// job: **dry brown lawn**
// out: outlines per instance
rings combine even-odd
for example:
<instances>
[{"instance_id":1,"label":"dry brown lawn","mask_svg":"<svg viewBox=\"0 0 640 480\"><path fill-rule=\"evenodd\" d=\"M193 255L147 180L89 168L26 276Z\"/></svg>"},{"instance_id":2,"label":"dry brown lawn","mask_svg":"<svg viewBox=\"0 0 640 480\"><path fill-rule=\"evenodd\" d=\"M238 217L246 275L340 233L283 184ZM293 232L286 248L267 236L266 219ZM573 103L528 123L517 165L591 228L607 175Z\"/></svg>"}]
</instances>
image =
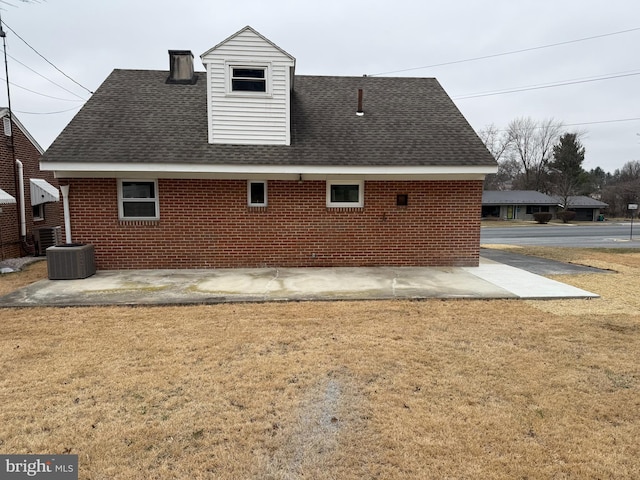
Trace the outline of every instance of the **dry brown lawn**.
<instances>
[{"instance_id":1,"label":"dry brown lawn","mask_svg":"<svg viewBox=\"0 0 640 480\"><path fill-rule=\"evenodd\" d=\"M580 263L609 268L619 273L555 277L604 296L596 300L520 301L428 301L326 302L138 308L0 309L0 451L4 453L78 453L81 479L578 479L639 478L640 467L640 252L530 249L528 253L560 256Z\"/></svg>"}]
</instances>

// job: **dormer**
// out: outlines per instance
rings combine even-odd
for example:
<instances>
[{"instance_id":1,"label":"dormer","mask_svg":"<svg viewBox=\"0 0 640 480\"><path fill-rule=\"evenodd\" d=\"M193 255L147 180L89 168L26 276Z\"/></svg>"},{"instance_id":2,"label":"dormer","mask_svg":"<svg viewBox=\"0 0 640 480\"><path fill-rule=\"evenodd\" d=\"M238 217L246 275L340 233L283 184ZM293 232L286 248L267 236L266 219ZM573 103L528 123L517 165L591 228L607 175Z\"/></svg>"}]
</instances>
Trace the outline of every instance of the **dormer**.
<instances>
[{"instance_id":1,"label":"dormer","mask_svg":"<svg viewBox=\"0 0 640 480\"><path fill-rule=\"evenodd\" d=\"M291 145L290 125L290 117L291 94L296 59L264 37L252 28L247 26L203 54L201 58L206 70L207 80L208 126L209 143L222 144L234 144Z\"/></svg>"}]
</instances>

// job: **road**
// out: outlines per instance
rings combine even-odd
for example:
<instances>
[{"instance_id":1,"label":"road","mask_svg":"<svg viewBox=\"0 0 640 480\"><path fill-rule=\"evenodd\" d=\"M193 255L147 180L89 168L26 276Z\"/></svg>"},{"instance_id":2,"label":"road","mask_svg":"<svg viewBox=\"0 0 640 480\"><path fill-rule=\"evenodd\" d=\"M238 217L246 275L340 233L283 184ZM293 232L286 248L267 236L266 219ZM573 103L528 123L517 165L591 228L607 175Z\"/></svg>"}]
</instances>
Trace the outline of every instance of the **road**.
<instances>
[{"instance_id":1,"label":"road","mask_svg":"<svg viewBox=\"0 0 640 480\"><path fill-rule=\"evenodd\" d=\"M640 248L640 224L634 222L633 229L633 241L629 240L631 227L629 223L586 225L542 225L499 227L483 227L481 231L481 244L501 244L551 246L598 248Z\"/></svg>"}]
</instances>

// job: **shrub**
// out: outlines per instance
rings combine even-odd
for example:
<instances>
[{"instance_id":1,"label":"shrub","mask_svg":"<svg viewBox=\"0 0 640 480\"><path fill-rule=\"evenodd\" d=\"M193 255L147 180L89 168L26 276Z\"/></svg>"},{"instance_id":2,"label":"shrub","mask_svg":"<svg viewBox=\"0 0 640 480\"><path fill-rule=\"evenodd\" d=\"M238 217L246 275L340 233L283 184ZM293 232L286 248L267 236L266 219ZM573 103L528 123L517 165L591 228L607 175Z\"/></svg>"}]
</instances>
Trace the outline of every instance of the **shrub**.
<instances>
[{"instance_id":1,"label":"shrub","mask_svg":"<svg viewBox=\"0 0 640 480\"><path fill-rule=\"evenodd\" d=\"M536 222L540 224L545 224L549 222L552 218L552 214L548 212L539 212L533 214L533 217Z\"/></svg>"},{"instance_id":2,"label":"shrub","mask_svg":"<svg viewBox=\"0 0 640 480\"><path fill-rule=\"evenodd\" d=\"M576 215L576 211L565 210L557 213L557 217L563 221L563 223L567 223L574 219Z\"/></svg>"}]
</instances>

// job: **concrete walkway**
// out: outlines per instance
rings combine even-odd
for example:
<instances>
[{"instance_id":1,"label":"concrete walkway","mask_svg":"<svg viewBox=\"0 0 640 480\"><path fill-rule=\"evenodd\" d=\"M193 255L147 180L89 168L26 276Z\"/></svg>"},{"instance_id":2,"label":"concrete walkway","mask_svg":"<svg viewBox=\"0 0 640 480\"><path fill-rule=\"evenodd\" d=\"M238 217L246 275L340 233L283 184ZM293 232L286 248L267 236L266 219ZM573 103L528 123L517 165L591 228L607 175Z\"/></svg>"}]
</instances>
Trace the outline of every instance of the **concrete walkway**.
<instances>
[{"instance_id":1,"label":"concrete walkway","mask_svg":"<svg viewBox=\"0 0 640 480\"><path fill-rule=\"evenodd\" d=\"M140 270L100 271L94 276L80 280L43 280L0 298L0 307L51 306L130 305L210 304L229 302L329 300L410 299L443 298L525 298L532 299L555 298L594 298L598 295L513 267L482 258L479 267L424 268L420 267L298 268L175 270Z\"/></svg>"}]
</instances>

